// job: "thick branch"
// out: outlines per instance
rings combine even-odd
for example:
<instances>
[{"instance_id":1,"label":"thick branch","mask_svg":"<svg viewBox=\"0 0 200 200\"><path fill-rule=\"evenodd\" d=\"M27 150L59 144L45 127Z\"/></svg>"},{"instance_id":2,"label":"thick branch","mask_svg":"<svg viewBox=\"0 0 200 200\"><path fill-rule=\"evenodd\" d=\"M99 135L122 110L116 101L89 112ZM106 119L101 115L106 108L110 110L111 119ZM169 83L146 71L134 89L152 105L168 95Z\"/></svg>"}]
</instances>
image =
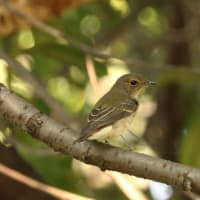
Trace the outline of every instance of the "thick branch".
<instances>
[{"instance_id":1,"label":"thick branch","mask_svg":"<svg viewBox=\"0 0 200 200\"><path fill-rule=\"evenodd\" d=\"M34 107L17 96L1 84L0 87L0 116L3 118L25 130L34 137L39 139L46 143L55 150L60 152L69 154L75 158L84 162L98 166L104 170L115 170L120 172L145 178L151 179L169 184L187 191L191 191L200 193L200 170L191 167L165 160L158 158L151 157L147 155L141 154L99 143L86 141L81 143L74 143L77 138L76 134L69 132L66 127L56 122L40 112Z\"/></svg>"}]
</instances>

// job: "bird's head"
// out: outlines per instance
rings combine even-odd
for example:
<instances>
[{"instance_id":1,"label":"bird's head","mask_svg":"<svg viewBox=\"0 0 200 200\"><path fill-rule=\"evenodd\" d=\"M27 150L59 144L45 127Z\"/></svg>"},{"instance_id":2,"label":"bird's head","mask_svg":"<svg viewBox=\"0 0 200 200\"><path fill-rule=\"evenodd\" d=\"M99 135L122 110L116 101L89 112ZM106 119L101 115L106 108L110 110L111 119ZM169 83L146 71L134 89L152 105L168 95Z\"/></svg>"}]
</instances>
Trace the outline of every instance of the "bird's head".
<instances>
[{"instance_id":1,"label":"bird's head","mask_svg":"<svg viewBox=\"0 0 200 200\"><path fill-rule=\"evenodd\" d=\"M142 76L135 74L127 74L120 77L115 84L113 88L117 89L121 91L123 91L123 93L125 93L129 96L133 98L137 98L137 97L145 88L149 86L157 84L155 82L144 79Z\"/></svg>"}]
</instances>

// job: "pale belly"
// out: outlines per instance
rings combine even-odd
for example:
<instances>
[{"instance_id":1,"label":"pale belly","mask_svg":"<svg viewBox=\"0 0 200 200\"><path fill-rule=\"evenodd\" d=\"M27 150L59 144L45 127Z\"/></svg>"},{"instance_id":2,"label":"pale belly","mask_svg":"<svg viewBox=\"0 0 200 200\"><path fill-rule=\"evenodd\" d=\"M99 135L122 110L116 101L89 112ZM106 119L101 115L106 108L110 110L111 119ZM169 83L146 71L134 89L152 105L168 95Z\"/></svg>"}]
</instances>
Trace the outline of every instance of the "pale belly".
<instances>
[{"instance_id":1,"label":"pale belly","mask_svg":"<svg viewBox=\"0 0 200 200\"><path fill-rule=\"evenodd\" d=\"M92 135L87 139L92 140L108 140L121 135L127 131L133 119L134 115L131 115L131 116L124 118L120 120L119 120L112 125L106 127L100 130Z\"/></svg>"}]
</instances>

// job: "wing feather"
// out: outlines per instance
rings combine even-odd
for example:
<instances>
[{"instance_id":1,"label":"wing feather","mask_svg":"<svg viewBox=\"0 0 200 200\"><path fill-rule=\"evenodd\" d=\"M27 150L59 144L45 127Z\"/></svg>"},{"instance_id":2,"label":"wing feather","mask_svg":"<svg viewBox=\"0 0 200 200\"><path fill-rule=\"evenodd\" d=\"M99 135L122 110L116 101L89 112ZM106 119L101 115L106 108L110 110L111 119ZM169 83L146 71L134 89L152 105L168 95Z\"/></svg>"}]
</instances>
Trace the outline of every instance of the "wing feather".
<instances>
[{"instance_id":1,"label":"wing feather","mask_svg":"<svg viewBox=\"0 0 200 200\"><path fill-rule=\"evenodd\" d=\"M96 106L91 112L89 116L89 120L87 124L83 129L81 133L81 137L77 140L80 141L82 141L86 139L100 129L110 125L119 120L123 118L127 117L132 114L136 112L138 106L138 102L134 99L128 99L127 101L123 102L117 106L110 106L106 105L100 106Z\"/></svg>"}]
</instances>

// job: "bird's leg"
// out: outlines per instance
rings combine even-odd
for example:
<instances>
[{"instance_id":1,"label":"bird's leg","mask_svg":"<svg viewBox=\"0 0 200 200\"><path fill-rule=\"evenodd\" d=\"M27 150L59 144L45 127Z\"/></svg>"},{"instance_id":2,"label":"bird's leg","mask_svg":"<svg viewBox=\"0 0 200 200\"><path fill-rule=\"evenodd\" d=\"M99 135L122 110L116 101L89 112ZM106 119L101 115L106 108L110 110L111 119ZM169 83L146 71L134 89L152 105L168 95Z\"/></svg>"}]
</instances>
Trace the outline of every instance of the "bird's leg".
<instances>
[{"instance_id":1,"label":"bird's leg","mask_svg":"<svg viewBox=\"0 0 200 200\"><path fill-rule=\"evenodd\" d=\"M106 144L110 145L109 141L106 139L102 142L104 142Z\"/></svg>"},{"instance_id":2,"label":"bird's leg","mask_svg":"<svg viewBox=\"0 0 200 200\"><path fill-rule=\"evenodd\" d=\"M139 144L141 141L142 143L142 138L137 136L137 135L130 130L128 128L128 133L129 133L134 137L133 140L133 145L135 146Z\"/></svg>"},{"instance_id":3,"label":"bird's leg","mask_svg":"<svg viewBox=\"0 0 200 200\"><path fill-rule=\"evenodd\" d=\"M109 138L103 138L96 140L104 144L111 145L108 139Z\"/></svg>"},{"instance_id":4,"label":"bird's leg","mask_svg":"<svg viewBox=\"0 0 200 200\"><path fill-rule=\"evenodd\" d=\"M128 150L133 150L133 148L129 145L127 141L123 135L120 135L120 136L124 142L124 143L126 146Z\"/></svg>"}]
</instances>

